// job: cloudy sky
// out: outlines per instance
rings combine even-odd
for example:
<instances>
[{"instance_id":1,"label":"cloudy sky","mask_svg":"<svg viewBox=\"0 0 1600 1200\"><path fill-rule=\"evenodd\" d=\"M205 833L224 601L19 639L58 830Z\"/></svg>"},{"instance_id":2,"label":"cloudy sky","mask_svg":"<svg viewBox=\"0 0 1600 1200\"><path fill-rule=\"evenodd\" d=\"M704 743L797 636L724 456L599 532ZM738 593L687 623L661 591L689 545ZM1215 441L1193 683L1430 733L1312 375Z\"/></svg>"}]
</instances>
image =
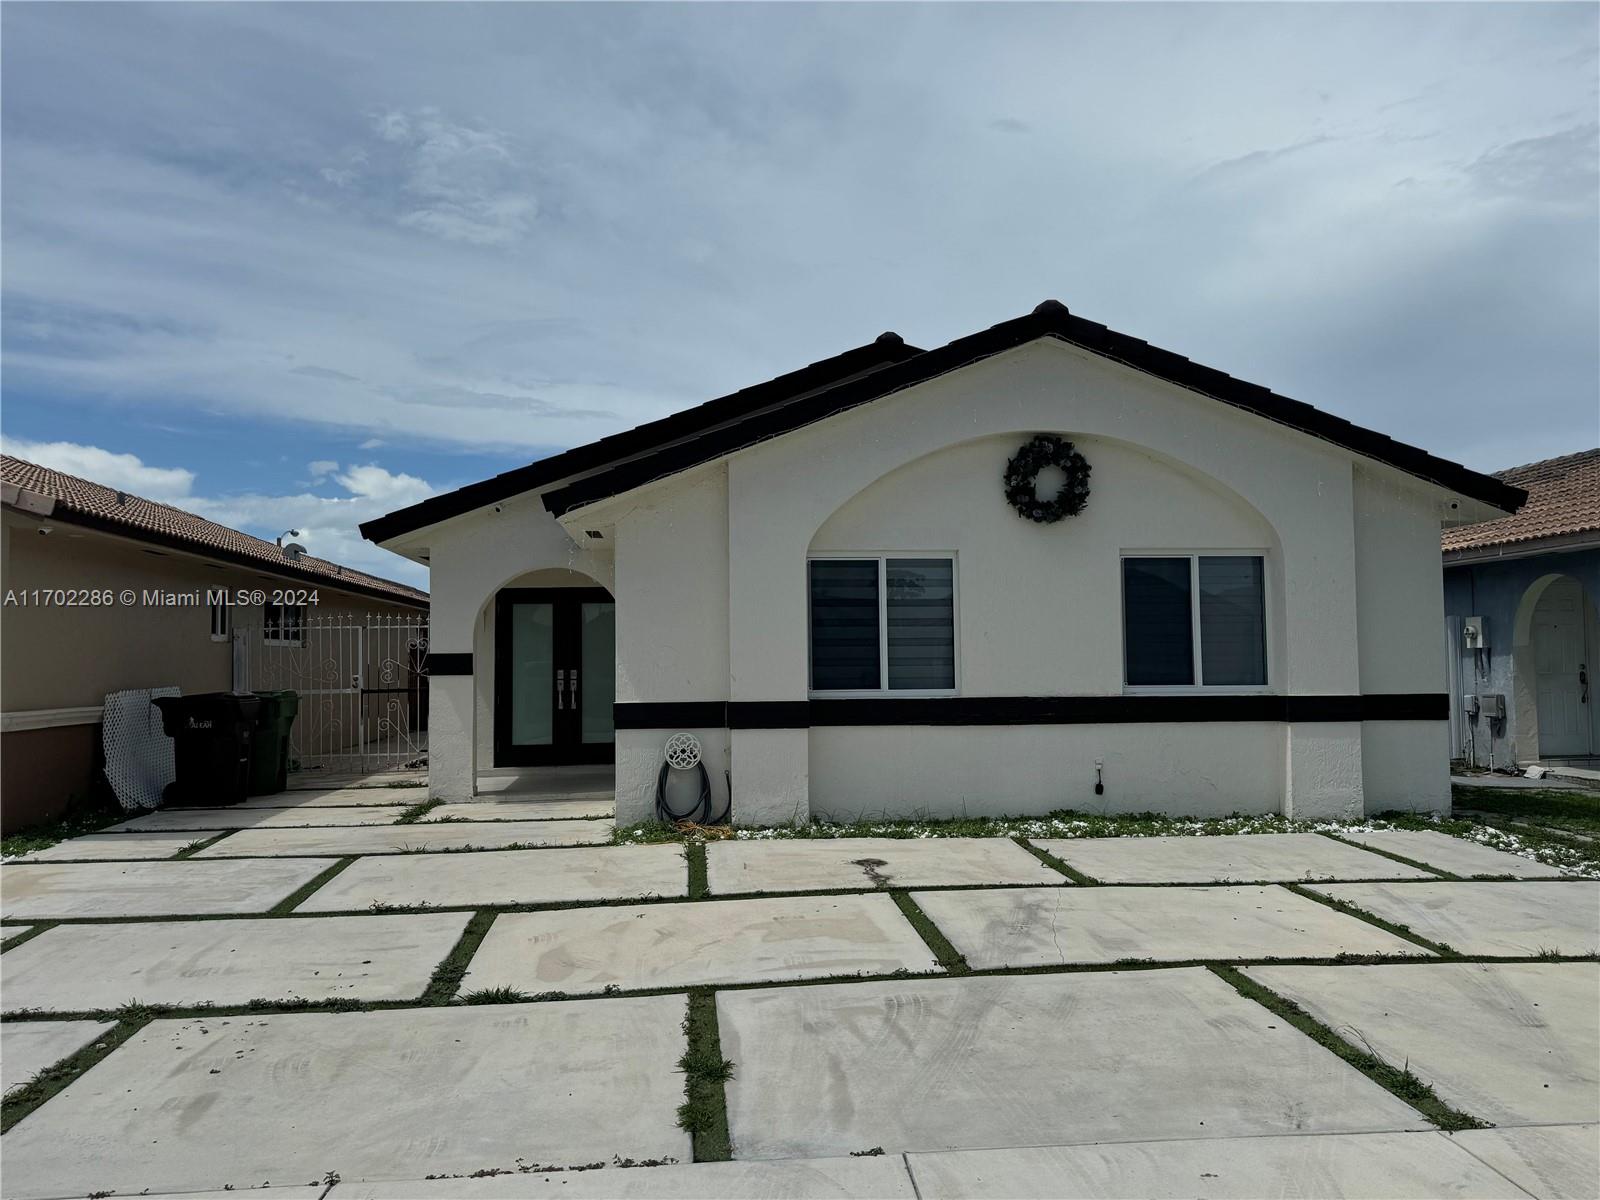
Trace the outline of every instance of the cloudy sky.
<instances>
[{"instance_id":1,"label":"cloudy sky","mask_svg":"<svg viewBox=\"0 0 1600 1200\"><path fill-rule=\"evenodd\" d=\"M314 552L416 581L417 569L358 540L357 521L827 356L890 329L929 347L1057 298L1081 314L1487 471L1600 443L1600 202L1597 198L1597 19L1592 5L402 5L9 4L3 7L3 437L10 450L271 536L294 525Z\"/></svg>"}]
</instances>

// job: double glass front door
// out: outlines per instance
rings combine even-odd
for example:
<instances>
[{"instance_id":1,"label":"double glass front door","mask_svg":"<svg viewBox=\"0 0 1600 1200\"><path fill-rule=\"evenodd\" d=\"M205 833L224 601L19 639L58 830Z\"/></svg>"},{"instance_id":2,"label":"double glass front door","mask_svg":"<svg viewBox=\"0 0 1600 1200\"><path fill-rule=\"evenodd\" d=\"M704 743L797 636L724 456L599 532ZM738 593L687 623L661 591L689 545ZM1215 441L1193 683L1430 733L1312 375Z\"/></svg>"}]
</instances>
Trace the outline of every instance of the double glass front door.
<instances>
[{"instance_id":1,"label":"double glass front door","mask_svg":"<svg viewBox=\"0 0 1600 1200\"><path fill-rule=\"evenodd\" d=\"M497 595L495 639L495 766L507 766L610 762L614 760L615 610L611 595L602 588L558 588L554 589L504 589Z\"/></svg>"}]
</instances>

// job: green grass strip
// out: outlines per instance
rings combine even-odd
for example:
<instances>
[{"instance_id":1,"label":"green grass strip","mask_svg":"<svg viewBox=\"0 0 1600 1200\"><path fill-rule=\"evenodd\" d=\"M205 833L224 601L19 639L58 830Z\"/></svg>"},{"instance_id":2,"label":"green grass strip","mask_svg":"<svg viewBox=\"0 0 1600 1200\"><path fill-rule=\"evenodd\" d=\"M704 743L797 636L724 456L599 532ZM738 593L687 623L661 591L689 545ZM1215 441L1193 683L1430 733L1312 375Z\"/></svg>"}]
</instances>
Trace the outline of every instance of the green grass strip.
<instances>
[{"instance_id":1,"label":"green grass strip","mask_svg":"<svg viewBox=\"0 0 1600 1200\"><path fill-rule=\"evenodd\" d=\"M685 854L688 872L688 899L693 900L705 899L709 894L706 849L704 843L690 842L685 845Z\"/></svg>"},{"instance_id":2,"label":"green grass strip","mask_svg":"<svg viewBox=\"0 0 1600 1200\"><path fill-rule=\"evenodd\" d=\"M1065 876L1076 884L1084 886L1100 886L1100 881L1077 870L1052 854L1032 844L1021 836L1011 838L1015 843L1047 866Z\"/></svg>"},{"instance_id":3,"label":"green grass strip","mask_svg":"<svg viewBox=\"0 0 1600 1200\"><path fill-rule=\"evenodd\" d=\"M905 891L892 891L891 896L901 912L933 953L940 966L953 976L969 974L971 969L964 957L948 940L937 926Z\"/></svg>"},{"instance_id":4,"label":"green grass strip","mask_svg":"<svg viewBox=\"0 0 1600 1200\"><path fill-rule=\"evenodd\" d=\"M29 928L12 929L8 934L5 927L0 928L0 952L8 951L27 942L58 923L54 921L45 921L35 924Z\"/></svg>"},{"instance_id":5,"label":"green grass strip","mask_svg":"<svg viewBox=\"0 0 1600 1200\"><path fill-rule=\"evenodd\" d=\"M678 1125L691 1134L694 1162L731 1160L731 1142L728 1123L725 1084L734 1074L734 1064L722 1055L714 991L708 987L689 990L687 1012L683 1027L688 1047L678 1064L685 1077L685 1101L677 1111Z\"/></svg>"},{"instance_id":6,"label":"green grass strip","mask_svg":"<svg viewBox=\"0 0 1600 1200\"><path fill-rule=\"evenodd\" d=\"M213 834L207 834L189 843L172 856L173 860L181 860L191 858L200 851L205 849L231 835L236 830L226 830Z\"/></svg>"},{"instance_id":7,"label":"green grass strip","mask_svg":"<svg viewBox=\"0 0 1600 1200\"><path fill-rule=\"evenodd\" d=\"M497 915L494 911L478 911L470 919L457 943L437 967L422 998L424 1004L445 1004L451 1002L460 988L472 960Z\"/></svg>"},{"instance_id":8,"label":"green grass strip","mask_svg":"<svg viewBox=\"0 0 1600 1200\"><path fill-rule=\"evenodd\" d=\"M1319 893L1307 886L1294 883L1286 883L1281 886L1298 895L1374 926L1446 958L1460 958L1459 953L1451 946L1422 937L1403 924L1389 921L1347 901Z\"/></svg>"},{"instance_id":9,"label":"green grass strip","mask_svg":"<svg viewBox=\"0 0 1600 1200\"><path fill-rule=\"evenodd\" d=\"M315 877L267 910L268 915L278 915L287 914L333 878L354 863L358 856L348 856L340 859Z\"/></svg>"},{"instance_id":10,"label":"green grass strip","mask_svg":"<svg viewBox=\"0 0 1600 1200\"><path fill-rule=\"evenodd\" d=\"M407 808L392 824L407 824L414 823L433 809L444 803L443 799L430 799Z\"/></svg>"},{"instance_id":11,"label":"green grass strip","mask_svg":"<svg viewBox=\"0 0 1600 1200\"><path fill-rule=\"evenodd\" d=\"M1510 789L1456 785L1452 789L1456 806L1509 818L1549 823L1557 829L1583 834L1600 835L1600 791L1584 789Z\"/></svg>"},{"instance_id":12,"label":"green grass strip","mask_svg":"<svg viewBox=\"0 0 1600 1200\"><path fill-rule=\"evenodd\" d=\"M1253 980L1232 966L1212 965L1207 968L1246 998L1263 1006L1421 1113L1429 1121L1442 1130L1451 1131L1489 1127L1489 1123L1450 1106L1437 1096L1432 1087L1410 1071L1408 1063L1397 1069L1367 1048L1359 1048L1340 1037L1335 1031L1306 1012L1300 1005Z\"/></svg>"},{"instance_id":13,"label":"green grass strip","mask_svg":"<svg viewBox=\"0 0 1600 1200\"><path fill-rule=\"evenodd\" d=\"M31 828L0 839L0 855L7 859L43 850L63 841L107 828L140 814L124 811L113 804L73 811L56 822Z\"/></svg>"},{"instance_id":14,"label":"green grass strip","mask_svg":"<svg viewBox=\"0 0 1600 1200\"><path fill-rule=\"evenodd\" d=\"M138 1014L129 1019L120 1021L111 1029L74 1054L43 1070L25 1085L6 1096L0 1104L0 1133L5 1132L71 1083L139 1031L149 1020L148 1015Z\"/></svg>"},{"instance_id":15,"label":"green grass strip","mask_svg":"<svg viewBox=\"0 0 1600 1200\"><path fill-rule=\"evenodd\" d=\"M1327 830L1320 830L1321 835L1333 841L1421 870L1445 880L1454 881L1462 881L1463 877L1434 866L1428 863L1346 838Z\"/></svg>"}]
</instances>

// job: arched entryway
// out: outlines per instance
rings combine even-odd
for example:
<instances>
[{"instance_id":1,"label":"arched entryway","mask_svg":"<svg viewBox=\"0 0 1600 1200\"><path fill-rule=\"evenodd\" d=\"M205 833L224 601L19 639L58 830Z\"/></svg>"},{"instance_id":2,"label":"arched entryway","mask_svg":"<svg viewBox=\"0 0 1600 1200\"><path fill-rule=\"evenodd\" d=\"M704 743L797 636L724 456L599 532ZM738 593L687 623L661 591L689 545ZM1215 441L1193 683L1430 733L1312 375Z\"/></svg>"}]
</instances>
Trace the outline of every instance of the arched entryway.
<instances>
[{"instance_id":1,"label":"arched entryway","mask_svg":"<svg viewBox=\"0 0 1600 1200\"><path fill-rule=\"evenodd\" d=\"M508 586L497 590L493 603L492 766L498 768L611 763L615 758L615 604L611 593L602 586L576 586L564 579L561 586Z\"/></svg>"},{"instance_id":2,"label":"arched entryway","mask_svg":"<svg viewBox=\"0 0 1600 1200\"><path fill-rule=\"evenodd\" d=\"M1547 760L1585 758L1598 752L1593 674L1597 635L1593 602L1578 579L1553 573L1531 584L1519 608L1514 649L1517 697L1519 757Z\"/></svg>"}]
</instances>

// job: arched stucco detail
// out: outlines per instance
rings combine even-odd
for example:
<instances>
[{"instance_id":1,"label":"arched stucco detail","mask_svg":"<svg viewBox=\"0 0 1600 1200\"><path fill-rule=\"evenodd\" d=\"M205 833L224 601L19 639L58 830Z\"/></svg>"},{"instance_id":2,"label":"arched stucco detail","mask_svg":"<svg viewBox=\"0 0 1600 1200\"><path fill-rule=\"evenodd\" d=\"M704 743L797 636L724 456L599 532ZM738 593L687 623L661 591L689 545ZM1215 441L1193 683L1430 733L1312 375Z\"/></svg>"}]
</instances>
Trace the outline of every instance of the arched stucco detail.
<instances>
[{"instance_id":1,"label":"arched stucco detail","mask_svg":"<svg viewBox=\"0 0 1600 1200\"><path fill-rule=\"evenodd\" d=\"M475 673L486 667L492 677L492 642L483 641L484 615L500 588L521 576L538 571L572 572L593 580L614 593L612 559L579 546L544 508L537 493L529 493L445 522L430 534L430 653L472 656L474 674L436 675L430 679L430 796L455 801L470 799L475 792L477 769L493 760L480 752L480 687Z\"/></svg>"},{"instance_id":2,"label":"arched stucco detail","mask_svg":"<svg viewBox=\"0 0 1600 1200\"><path fill-rule=\"evenodd\" d=\"M968 695L1114 694L1121 690L1120 556L1125 552L1200 549L1262 554L1267 562L1269 688L1280 691L1283 672L1281 544L1271 521L1225 482L1127 440L1051 430L1071 439L1091 465L1090 500L1081 514L1051 525L1039 525L1017 515L1002 494L1001 475L1008 459L1036 429L1011 429L959 441L897 465L850 496L825 518L808 542L808 556L896 551L954 555L957 559L959 690Z\"/></svg>"},{"instance_id":3,"label":"arched stucco detail","mask_svg":"<svg viewBox=\"0 0 1600 1200\"><path fill-rule=\"evenodd\" d=\"M474 627L474 737L480 768L489 769L493 763L493 712L495 677L495 642L494 613L496 597L505 588L581 588L602 587L610 591L607 583L583 572L565 567L548 567L509 575L486 596L479 610Z\"/></svg>"},{"instance_id":4,"label":"arched stucco detail","mask_svg":"<svg viewBox=\"0 0 1600 1200\"><path fill-rule=\"evenodd\" d=\"M1352 515L1353 473L1348 457L1327 445L1059 343L1038 341L742 452L729 461L730 639L733 698L763 700L800 698L805 690L804 557L818 530L849 500L896 469L956 444L1068 426L1079 436L1127 445L1204 479L1229 480L1228 489L1257 514L1269 514L1283 574L1285 687L1340 695L1358 692ZM1250 453L1250 470L1239 471L1239 454ZM787 641L773 637L774 628L787 631Z\"/></svg>"},{"instance_id":5,"label":"arched stucco detail","mask_svg":"<svg viewBox=\"0 0 1600 1200\"><path fill-rule=\"evenodd\" d=\"M1540 602L1551 585L1568 579L1579 585L1585 623L1592 623L1593 615L1589 610L1594 601L1576 577L1560 572L1550 572L1535 579L1524 592L1518 604L1513 623L1512 652L1512 674L1513 696L1507 699L1514 715L1514 734L1518 762L1535 763L1541 757L1538 696L1538 669L1533 637L1534 618ZM1594 664L1590 664L1592 680Z\"/></svg>"}]
</instances>

